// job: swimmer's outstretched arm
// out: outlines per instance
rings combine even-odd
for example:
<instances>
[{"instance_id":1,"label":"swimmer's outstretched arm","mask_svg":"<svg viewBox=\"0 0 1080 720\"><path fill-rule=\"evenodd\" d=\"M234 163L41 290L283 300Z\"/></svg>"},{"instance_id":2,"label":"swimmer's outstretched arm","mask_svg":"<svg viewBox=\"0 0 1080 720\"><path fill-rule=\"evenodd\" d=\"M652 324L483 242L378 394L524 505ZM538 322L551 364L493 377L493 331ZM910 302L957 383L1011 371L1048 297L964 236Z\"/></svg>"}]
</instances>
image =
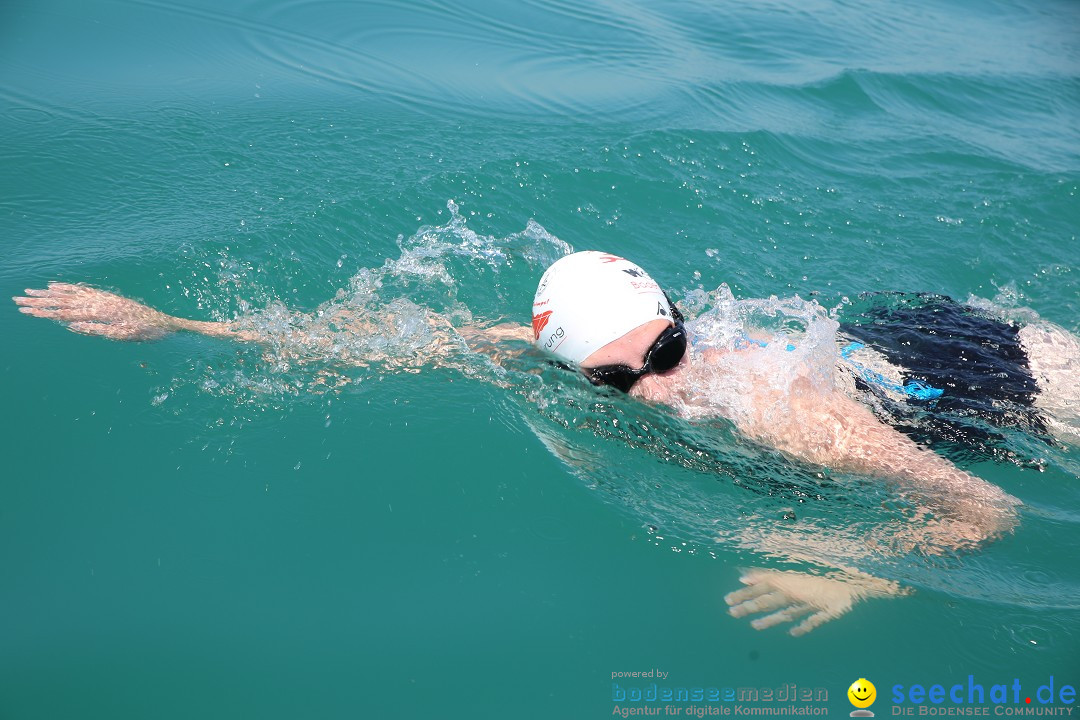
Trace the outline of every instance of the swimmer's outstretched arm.
<instances>
[{"instance_id":1,"label":"swimmer's outstretched arm","mask_svg":"<svg viewBox=\"0 0 1080 720\"><path fill-rule=\"evenodd\" d=\"M259 339L256 333L238 328L234 322L208 322L185 319L163 313L138 302L110 292L84 285L53 282L44 289L26 289L26 296L17 296L13 298L22 313L64 322L74 332L120 340L136 341L155 340L175 331L189 331L209 336L251 342Z\"/></svg>"},{"instance_id":2,"label":"swimmer's outstretched arm","mask_svg":"<svg viewBox=\"0 0 1080 720\"><path fill-rule=\"evenodd\" d=\"M198 321L169 315L136 301L111 292L80 284L53 282L44 289L26 289L26 295L13 297L21 312L37 317L49 318L65 323L70 330L84 334L101 336L116 340L143 341L159 339L173 332L188 331L211 337L245 342L268 343L274 339L270 335L245 328L237 321ZM447 331L437 335L435 344L432 354L438 354L441 347L453 345L451 335L456 333L472 348L497 356L506 352L505 343L509 340L531 341L530 327L509 322L486 328L475 326L451 329L448 322L431 319L433 329ZM342 315L339 319L344 331L362 335L373 331L366 319L339 308ZM331 344L329 338L320 336L304 336L296 339L308 350Z\"/></svg>"}]
</instances>

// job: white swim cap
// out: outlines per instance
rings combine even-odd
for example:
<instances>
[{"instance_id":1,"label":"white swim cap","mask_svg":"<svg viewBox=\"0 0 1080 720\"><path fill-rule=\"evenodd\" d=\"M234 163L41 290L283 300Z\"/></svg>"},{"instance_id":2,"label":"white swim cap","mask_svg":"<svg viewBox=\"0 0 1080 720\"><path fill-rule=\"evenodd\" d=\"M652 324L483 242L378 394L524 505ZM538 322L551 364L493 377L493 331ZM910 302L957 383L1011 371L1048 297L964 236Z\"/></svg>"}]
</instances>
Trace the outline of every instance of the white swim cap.
<instances>
[{"instance_id":1,"label":"white swim cap","mask_svg":"<svg viewBox=\"0 0 1080 720\"><path fill-rule=\"evenodd\" d=\"M596 251L584 251L565 256L549 267L540 280L534 299L532 323L535 345L573 363L580 363L597 350L647 322L660 318L673 322L672 308L665 293L655 281L637 265L621 257Z\"/></svg>"}]
</instances>

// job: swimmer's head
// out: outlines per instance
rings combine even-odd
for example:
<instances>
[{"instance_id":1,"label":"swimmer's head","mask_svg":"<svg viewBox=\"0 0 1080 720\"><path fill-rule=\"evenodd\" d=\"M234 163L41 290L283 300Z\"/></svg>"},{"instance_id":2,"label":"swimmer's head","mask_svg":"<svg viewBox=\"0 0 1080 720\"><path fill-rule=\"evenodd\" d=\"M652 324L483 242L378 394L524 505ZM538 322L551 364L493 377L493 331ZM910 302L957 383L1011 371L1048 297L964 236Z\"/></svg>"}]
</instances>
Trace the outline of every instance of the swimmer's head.
<instances>
[{"instance_id":1,"label":"swimmer's head","mask_svg":"<svg viewBox=\"0 0 1080 720\"><path fill-rule=\"evenodd\" d=\"M534 344L566 361L579 364L597 350L650 321L664 319L676 325L677 312L659 285L639 266L621 257L596 251L584 251L565 256L549 267L542 277L534 298L532 317Z\"/></svg>"}]
</instances>

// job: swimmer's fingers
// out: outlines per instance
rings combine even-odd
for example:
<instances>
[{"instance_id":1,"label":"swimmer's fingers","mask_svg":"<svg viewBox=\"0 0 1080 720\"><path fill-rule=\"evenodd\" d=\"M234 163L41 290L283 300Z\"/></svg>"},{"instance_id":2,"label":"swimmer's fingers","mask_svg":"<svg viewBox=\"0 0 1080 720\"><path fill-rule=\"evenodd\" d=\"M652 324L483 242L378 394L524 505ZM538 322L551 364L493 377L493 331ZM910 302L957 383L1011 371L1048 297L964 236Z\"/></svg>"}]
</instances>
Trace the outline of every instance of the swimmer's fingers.
<instances>
[{"instance_id":1,"label":"swimmer's fingers","mask_svg":"<svg viewBox=\"0 0 1080 720\"><path fill-rule=\"evenodd\" d=\"M52 317L56 319L70 320L85 319L74 314L66 316L44 313L32 312L27 309L73 313L80 313L84 315L99 314L110 302L114 303L123 299L110 293L90 288L64 285L65 288L75 288L86 292L55 291L53 286L46 290L26 289L27 296L16 296L12 298L22 312L40 317Z\"/></svg>"},{"instance_id":2,"label":"swimmer's fingers","mask_svg":"<svg viewBox=\"0 0 1080 720\"><path fill-rule=\"evenodd\" d=\"M760 578L745 573L739 580L748 587L736 590L728 594L724 598L728 605L736 605L745 601L763 594L772 590L766 583L759 582Z\"/></svg>"},{"instance_id":3,"label":"swimmer's fingers","mask_svg":"<svg viewBox=\"0 0 1080 720\"><path fill-rule=\"evenodd\" d=\"M18 309L21 313L37 317L56 319L62 320L66 318L61 317L66 311L56 308L29 306L22 306Z\"/></svg>"},{"instance_id":4,"label":"swimmer's fingers","mask_svg":"<svg viewBox=\"0 0 1080 720\"><path fill-rule=\"evenodd\" d=\"M61 283L49 283L46 289L42 289L28 288L23 291L28 295L35 296L46 296L64 294L71 294L77 290L79 286L72 285Z\"/></svg>"},{"instance_id":5,"label":"swimmer's fingers","mask_svg":"<svg viewBox=\"0 0 1080 720\"><path fill-rule=\"evenodd\" d=\"M167 334L168 330L161 325L158 314L148 309L135 312L123 307L113 307L107 304L87 302L86 298L65 292L51 294L46 291L35 291L30 296L14 298L20 312L35 317L46 318L66 323L68 328L77 333L105 337L116 340L150 340L157 339ZM91 295L100 291L91 290Z\"/></svg>"},{"instance_id":6,"label":"swimmer's fingers","mask_svg":"<svg viewBox=\"0 0 1080 720\"><path fill-rule=\"evenodd\" d=\"M34 296L24 297L19 296L13 297L14 302L22 307L51 308L55 308L62 304L62 300L56 296L50 295L39 296L35 295Z\"/></svg>"},{"instance_id":7,"label":"swimmer's fingers","mask_svg":"<svg viewBox=\"0 0 1080 720\"><path fill-rule=\"evenodd\" d=\"M785 595L778 591L771 591L750 599L732 605L729 609L729 613L735 617L742 617L752 613L765 612L784 607L790 603L790 599Z\"/></svg>"},{"instance_id":8,"label":"swimmer's fingers","mask_svg":"<svg viewBox=\"0 0 1080 720\"><path fill-rule=\"evenodd\" d=\"M49 284L47 288L42 289L32 288L26 288L24 292L26 296L40 298L58 298L75 296L82 291L92 289L85 286L73 285L65 283L54 283ZM15 301L25 300L29 298L21 298L15 297Z\"/></svg>"},{"instance_id":9,"label":"swimmer's fingers","mask_svg":"<svg viewBox=\"0 0 1080 720\"><path fill-rule=\"evenodd\" d=\"M77 293L94 289L87 285L66 283L55 281L48 282L48 290L59 293Z\"/></svg>"},{"instance_id":10,"label":"swimmer's fingers","mask_svg":"<svg viewBox=\"0 0 1080 720\"><path fill-rule=\"evenodd\" d=\"M101 320L100 313L91 308L73 307L45 307L38 305L24 305L19 308L20 312L36 317L48 318L65 322Z\"/></svg>"},{"instance_id":11,"label":"swimmer's fingers","mask_svg":"<svg viewBox=\"0 0 1080 720\"><path fill-rule=\"evenodd\" d=\"M176 327L175 319L138 302L111 292L83 285L73 285L65 283L53 283L45 290L26 289L27 295L13 298L22 313L69 323L69 328L76 332L107 337L118 340L146 340L160 338Z\"/></svg>"},{"instance_id":12,"label":"swimmer's fingers","mask_svg":"<svg viewBox=\"0 0 1080 720\"><path fill-rule=\"evenodd\" d=\"M783 623L792 622L806 614L814 611L814 607L807 604L795 604L777 612L751 621L751 626L759 630L765 629Z\"/></svg>"},{"instance_id":13,"label":"swimmer's fingers","mask_svg":"<svg viewBox=\"0 0 1080 720\"><path fill-rule=\"evenodd\" d=\"M37 290L27 289L28 296L13 296L13 301L22 308L57 309L73 305L73 300L74 296L67 294L57 294L44 290Z\"/></svg>"},{"instance_id":14,"label":"swimmer's fingers","mask_svg":"<svg viewBox=\"0 0 1080 720\"><path fill-rule=\"evenodd\" d=\"M807 634L817 627L833 619L839 615L830 611L821 611L812 615L798 625L791 629L790 634L794 636L799 636Z\"/></svg>"},{"instance_id":15,"label":"swimmer's fingers","mask_svg":"<svg viewBox=\"0 0 1080 720\"><path fill-rule=\"evenodd\" d=\"M902 595L907 593L897 582L871 576L853 569L836 570L823 576L803 572L755 569L745 572L740 579L747 587L731 593L725 598L731 607L729 611L735 618L756 612L779 611L753 620L750 624L758 630L786 622L795 622L804 616L810 614L789 631L794 636L804 635L824 623L847 613L862 598Z\"/></svg>"}]
</instances>

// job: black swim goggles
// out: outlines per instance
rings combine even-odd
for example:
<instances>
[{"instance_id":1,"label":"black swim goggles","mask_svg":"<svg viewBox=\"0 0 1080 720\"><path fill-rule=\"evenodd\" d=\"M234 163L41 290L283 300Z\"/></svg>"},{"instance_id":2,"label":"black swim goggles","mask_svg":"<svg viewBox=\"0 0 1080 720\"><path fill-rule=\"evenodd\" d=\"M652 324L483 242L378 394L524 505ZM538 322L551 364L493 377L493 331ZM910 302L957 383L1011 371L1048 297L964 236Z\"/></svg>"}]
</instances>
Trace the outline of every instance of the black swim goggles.
<instances>
[{"instance_id":1,"label":"black swim goggles","mask_svg":"<svg viewBox=\"0 0 1080 720\"><path fill-rule=\"evenodd\" d=\"M658 374L666 372L676 367L685 355L687 338L682 316L672 303L672 313L675 324L663 331L645 354L644 363L640 369L634 369L624 365L608 365L582 369L593 384L610 386L627 393L637 381L646 374L654 373Z\"/></svg>"}]
</instances>

